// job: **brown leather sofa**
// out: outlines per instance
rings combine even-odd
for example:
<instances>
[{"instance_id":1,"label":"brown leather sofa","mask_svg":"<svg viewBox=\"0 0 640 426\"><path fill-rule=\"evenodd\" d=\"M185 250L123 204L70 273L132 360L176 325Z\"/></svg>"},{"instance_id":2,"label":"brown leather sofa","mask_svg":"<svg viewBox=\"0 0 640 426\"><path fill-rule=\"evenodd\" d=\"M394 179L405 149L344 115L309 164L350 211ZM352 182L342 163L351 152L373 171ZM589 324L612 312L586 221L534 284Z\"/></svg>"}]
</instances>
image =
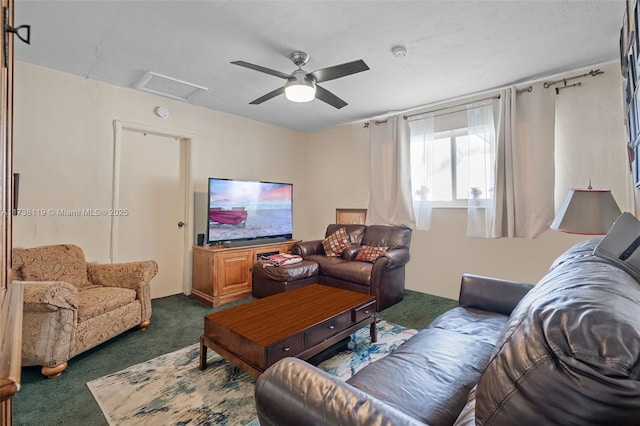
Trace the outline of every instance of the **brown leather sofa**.
<instances>
[{"instance_id":1,"label":"brown leather sofa","mask_svg":"<svg viewBox=\"0 0 640 426\"><path fill-rule=\"evenodd\" d=\"M377 299L377 312L399 302L403 299L405 283L405 266L410 258L409 250L412 230L405 227L378 225L352 225L331 224L326 228L325 238L344 226L352 246L344 249L340 257L326 257L321 240L306 241L295 244L292 249L293 253L302 256L305 261L311 261L319 264L319 272L318 281L323 284L372 295ZM360 247L365 246L388 247L387 252L372 263L354 260Z\"/></svg>"},{"instance_id":2,"label":"brown leather sofa","mask_svg":"<svg viewBox=\"0 0 640 426\"><path fill-rule=\"evenodd\" d=\"M266 370L257 381L255 391L257 412L261 425L452 425L459 426L486 425L640 425L640 282L615 260L608 260L594 254L599 238L576 245L560 256L536 286L468 275L463 277L458 307L446 312L388 356L366 366L345 382L297 358L285 358Z\"/></svg>"}]
</instances>

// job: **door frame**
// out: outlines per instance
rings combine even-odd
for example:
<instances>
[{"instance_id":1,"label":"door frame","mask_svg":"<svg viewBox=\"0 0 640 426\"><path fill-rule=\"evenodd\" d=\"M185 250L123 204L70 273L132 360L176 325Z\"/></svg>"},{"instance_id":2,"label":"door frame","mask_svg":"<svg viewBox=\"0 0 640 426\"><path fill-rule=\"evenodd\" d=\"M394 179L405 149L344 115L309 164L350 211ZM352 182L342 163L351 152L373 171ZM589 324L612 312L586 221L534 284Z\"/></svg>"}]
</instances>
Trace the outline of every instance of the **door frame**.
<instances>
[{"instance_id":1,"label":"door frame","mask_svg":"<svg viewBox=\"0 0 640 426\"><path fill-rule=\"evenodd\" d=\"M179 139L180 143L184 143L184 198L184 250L183 257L182 286L184 295L190 293L189 267L190 255L192 245L190 240L193 233L193 194L191 173L192 151L192 144L194 140L194 134L187 132L166 129L115 119L114 123L114 149L112 195L112 208L116 211L119 207L121 163L123 131L142 133L158 136ZM110 228L110 262L114 263L115 251L117 246L118 216L112 215Z\"/></svg>"}]
</instances>

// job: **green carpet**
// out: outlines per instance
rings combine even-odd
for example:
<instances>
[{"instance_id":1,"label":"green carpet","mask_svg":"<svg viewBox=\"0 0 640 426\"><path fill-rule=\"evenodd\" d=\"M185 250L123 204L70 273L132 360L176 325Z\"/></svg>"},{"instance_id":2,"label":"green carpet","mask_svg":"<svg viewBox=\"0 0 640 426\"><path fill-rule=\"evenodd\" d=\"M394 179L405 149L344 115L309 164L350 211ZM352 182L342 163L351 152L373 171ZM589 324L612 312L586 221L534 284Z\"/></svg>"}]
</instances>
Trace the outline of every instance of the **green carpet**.
<instances>
[{"instance_id":1,"label":"green carpet","mask_svg":"<svg viewBox=\"0 0 640 426\"><path fill-rule=\"evenodd\" d=\"M22 371L22 387L15 397L13 405L14 425L108 425L86 384L87 382L159 356L188 346L198 342L203 329L203 315L215 311L183 294L152 300L153 312L151 325L146 331L130 331L70 360L68 367L61 377L54 379L45 379L40 373L40 367L25 367ZM436 316L458 305L456 301L407 290L403 301L379 313L378 317L408 328L422 328L430 323ZM235 305L228 304L214 310L220 310ZM251 298L236 303L243 303Z\"/></svg>"}]
</instances>

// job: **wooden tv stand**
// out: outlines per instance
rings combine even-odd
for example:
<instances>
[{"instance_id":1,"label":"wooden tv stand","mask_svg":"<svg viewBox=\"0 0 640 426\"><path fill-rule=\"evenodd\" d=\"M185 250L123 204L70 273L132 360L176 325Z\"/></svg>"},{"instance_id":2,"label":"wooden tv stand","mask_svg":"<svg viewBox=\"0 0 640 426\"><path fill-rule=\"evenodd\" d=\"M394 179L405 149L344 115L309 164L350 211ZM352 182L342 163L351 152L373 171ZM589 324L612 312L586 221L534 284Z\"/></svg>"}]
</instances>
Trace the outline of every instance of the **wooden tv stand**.
<instances>
[{"instance_id":1,"label":"wooden tv stand","mask_svg":"<svg viewBox=\"0 0 640 426\"><path fill-rule=\"evenodd\" d=\"M290 241L230 248L222 246L193 246L193 272L191 296L201 302L214 307L250 296L252 291L252 269L259 255L276 253L291 253L292 246L299 240L288 240Z\"/></svg>"}]
</instances>

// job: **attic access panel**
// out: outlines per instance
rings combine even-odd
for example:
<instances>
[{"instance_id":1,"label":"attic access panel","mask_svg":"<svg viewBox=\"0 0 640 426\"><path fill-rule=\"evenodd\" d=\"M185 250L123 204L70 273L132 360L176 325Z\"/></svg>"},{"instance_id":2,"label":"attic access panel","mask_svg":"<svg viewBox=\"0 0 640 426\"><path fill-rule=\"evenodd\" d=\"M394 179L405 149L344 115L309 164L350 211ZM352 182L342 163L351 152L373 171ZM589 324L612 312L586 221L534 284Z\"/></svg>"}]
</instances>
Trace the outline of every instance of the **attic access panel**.
<instances>
[{"instance_id":1,"label":"attic access panel","mask_svg":"<svg viewBox=\"0 0 640 426\"><path fill-rule=\"evenodd\" d=\"M188 102L196 95L204 91L208 91L208 88L153 72L149 71L135 84L135 87L140 90L167 97Z\"/></svg>"}]
</instances>

